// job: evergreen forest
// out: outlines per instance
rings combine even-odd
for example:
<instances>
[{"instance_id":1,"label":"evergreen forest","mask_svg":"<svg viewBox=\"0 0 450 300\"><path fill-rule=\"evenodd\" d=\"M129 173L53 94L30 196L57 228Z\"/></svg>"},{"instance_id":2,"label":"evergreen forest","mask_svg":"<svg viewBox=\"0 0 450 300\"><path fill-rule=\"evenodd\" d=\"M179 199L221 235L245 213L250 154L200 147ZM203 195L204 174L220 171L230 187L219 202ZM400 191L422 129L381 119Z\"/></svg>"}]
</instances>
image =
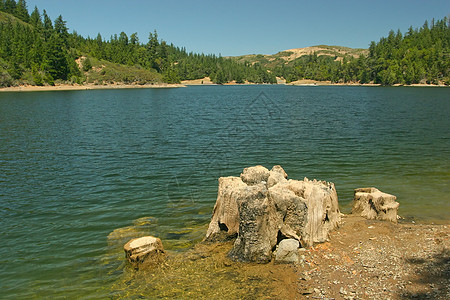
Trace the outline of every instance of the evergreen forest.
<instances>
[{"instance_id":1,"label":"evergreen forest","mask_svg":"<svg viewBox=\"0 0 450 300\"><path fill-rule=\"evenodd\" d=\"M208 54L193 53L160 39L156 31L150 32L146 41L142 43L136 33L128 35L123 31L106 39L99 34L94 38L81 36L75 31L69 32L65 21L61 15L52 21L45 10L41 12L36 6L30 13L25 0L0 0L0 88L22 84L35 85L76 84L90 83L97 84L120 83L129 84L173 83L209 77L214 83L221 84L230 82L243 83L277 83L277 76L289 82L304 79L308 79L338 83L354 82L363 83L376 83L385 85L425 83L450 85L450 21L446 18L428 23L417 29L412 27L405 33L390 31L388 36L370 44L368 51L357 56L347 55L342 58L330 55L320 55L316 53L303 56L291 61L280 59L270 64L265 60L245 61Z\"/></svg>"}]
</instances>

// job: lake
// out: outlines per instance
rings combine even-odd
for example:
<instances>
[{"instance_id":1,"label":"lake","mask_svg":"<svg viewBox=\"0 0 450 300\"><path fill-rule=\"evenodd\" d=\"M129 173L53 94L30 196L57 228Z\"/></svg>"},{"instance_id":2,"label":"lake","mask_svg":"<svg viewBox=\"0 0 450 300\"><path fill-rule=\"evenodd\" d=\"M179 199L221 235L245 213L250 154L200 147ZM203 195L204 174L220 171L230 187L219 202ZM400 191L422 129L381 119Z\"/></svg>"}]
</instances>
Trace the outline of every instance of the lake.
<instances>
[{"instance_id":1,"label":"lake","mask_svg":"<svg viewBox=\"0 0 450 300\"><path fill-rule=\"evenodd\" d=\"M354 188L374 186L385 192L396 195L400 204L399 214L408 222L447 222L450 218L450 88L376 87L329 87L259 86L202 86L173 89L140 89L13 93L0 93L0 237L2 244L0 251L0 289L2 298L77 298L81 297L104 298L118 296L113 284L122 275L125 264L121 247L126 240L136 235L151 234L161 238L166 248L171 251L184 251L203 238L216 198L218 176L238 176L244 167L260 164L270 169L273 165L280 164L292 179L315 178L335 183L342 212L349 212Z\"/></svg>"}]
</instances>

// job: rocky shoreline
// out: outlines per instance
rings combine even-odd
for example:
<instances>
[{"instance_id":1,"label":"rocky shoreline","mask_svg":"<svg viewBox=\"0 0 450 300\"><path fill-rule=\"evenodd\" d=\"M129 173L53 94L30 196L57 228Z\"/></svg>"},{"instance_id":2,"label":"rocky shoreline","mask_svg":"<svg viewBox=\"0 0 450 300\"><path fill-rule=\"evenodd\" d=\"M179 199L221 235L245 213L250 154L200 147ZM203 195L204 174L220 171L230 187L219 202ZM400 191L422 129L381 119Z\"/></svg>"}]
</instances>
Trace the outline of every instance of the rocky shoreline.
<instances>
[{"instance_id":1,"label":"rocky shoreline","mask_svg":"<svg viewBox=\"0 0 450 300\"><path fill-rule=\"evenodd\" d=\"M341 214L337 205L337 196L332 183L306 179L302 181L287 179L287 175L279 165L269 170L261 166L245 168L240 177L220 177L217 202L204 241L185 253L172 253L167 256L159 239L149 237L132 240L125 245L125 251L131 263L122 281L117 283L116 288L129 294L136 294L160 298L201 298L208 297L223 299L261 298L269 299L450 299L450 276L449 225L434 225L416 224L401 220L397 224L397 210L399 206L395 196L384 193L374 188L355 189L354 213L347 215ZM157 265L151 264L150 268L141 265L144 259L160 261ZM151 240L153 244L139 243L145 239ZM133 250L129 247L134 244L139 245Z\"/></svg>"},{"instance_id":2,"label":"rocky shoreline","mask_svg":"<svg viewBox=\"0 0 450 300\"><path fill-rule=\"evenodd\" d=\"M367 220L359 216L344 215L339 228L330 233L330 241L307 248L301 248L299 262L292 264L280 264L273 261L265 264L240 262L233 261L226 255L231 251L234 241L222 242L201 242L186 252L178 252L168 251L167 261L157 267L137 271L128 265L121 271L122 275L113 285L112 292L113 298L130 297L169 299L198 299L207 297L213 299L450 299L450 259L449 246L450 225L436 225L413 223L400 220L398 224L376 220ZM123 251L117 254L123 259Z\"/></svg>"}]
</instances>

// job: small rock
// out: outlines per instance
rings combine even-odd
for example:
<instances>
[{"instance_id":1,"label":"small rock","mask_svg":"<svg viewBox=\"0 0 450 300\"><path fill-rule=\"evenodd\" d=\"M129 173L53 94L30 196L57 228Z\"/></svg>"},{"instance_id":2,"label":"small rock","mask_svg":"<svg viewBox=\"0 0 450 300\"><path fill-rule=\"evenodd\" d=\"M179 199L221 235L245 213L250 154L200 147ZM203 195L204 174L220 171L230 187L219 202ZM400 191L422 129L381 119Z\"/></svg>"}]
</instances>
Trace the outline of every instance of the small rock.
<instances>
[{"instance_id":1,"label":"small rock","mask_svg":"<svg viewBox=\"0 0 450 300\"><path fill-rule=\"evenodd\" d=\"M314 293L315 289L314 289L310 287L306 287L300 290L301 295L302 294L305 295Z\"/></svg>"},{"instance_id":2,"label":"small rock","mask_svg":"<svg viewBox=\"0 0 450 300\"><path fill-rule=\"evenodd\" d=\"M307 274L303 274L305 275L301 278L306 281L312 280L311 279L311 277Z\"/></svg>"},{"instance_id":3,"label":"small rock","mask_svg":"<svg viewBox=\"0 0 450 300\"><path fill-rule=\"evenodd\" d=\"M299 245L299 241L298 241L294 239L285 239L281 241L277 247L277 249L275 257L275 262L284 263L295 263L299 262L299 255L298 251Z\"/></svg>"}]
</instances>

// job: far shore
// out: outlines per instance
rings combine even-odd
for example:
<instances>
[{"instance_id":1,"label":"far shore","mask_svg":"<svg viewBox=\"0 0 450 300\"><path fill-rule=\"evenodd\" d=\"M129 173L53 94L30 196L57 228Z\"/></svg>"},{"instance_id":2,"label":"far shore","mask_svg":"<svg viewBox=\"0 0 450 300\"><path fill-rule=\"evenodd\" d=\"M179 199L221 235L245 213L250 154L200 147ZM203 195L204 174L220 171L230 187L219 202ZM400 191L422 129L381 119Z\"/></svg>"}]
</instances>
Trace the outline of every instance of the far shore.
<instances>
[{"instance_id":1,"label":"far shore","mask_svg":"<svg viewBox=\"0 0 450 300\"><path fill-rule=\"evenodd\" d=\"M139 88L143 89L152 88L173 88L186 87L182 84L173 84L159 83L157 84L147 84L143 85L129 84L115 84L99 85L89 84L81 85L77 84L73 85L66 84L51 86L38 86L26 85L2 88L0 88L0 92L25 92L48 91L67 91L92 90L115 89L130 89Z\"/></svg>"},{"instance_id":2,"label":"far shore","mask_svg":"<svg viewBox=\"0 0 450 300\"><path fill-rule=\"evenodd\" d=\"M0 88L0 92L26 92L49 91L68 91L91 90L122 89L138 89L161 88L177 88L191 86L205 86L218 85L211 82L208 77L208 79L189 80L183 81L179 84L168 84L164 83L140 85L134 84L108 84L104 85L84 84L76 84L72 85L68 84L64 84L52 86L42 86L24 85L2 88ZM279 82L273 85L300 86L359 86L374 87L381 86L383 85L370 83L366 84L354 83L350 82L346 83L332 83L328 81L300 80L291 83ZM392 87L449 87L445 85L419 84L405 85L400 84L396 84ZM271 85L269 84L256 84L247 82L243 84L238 84L234 82L230 82L223 85Z\"/></svg>"}]
</instances>

